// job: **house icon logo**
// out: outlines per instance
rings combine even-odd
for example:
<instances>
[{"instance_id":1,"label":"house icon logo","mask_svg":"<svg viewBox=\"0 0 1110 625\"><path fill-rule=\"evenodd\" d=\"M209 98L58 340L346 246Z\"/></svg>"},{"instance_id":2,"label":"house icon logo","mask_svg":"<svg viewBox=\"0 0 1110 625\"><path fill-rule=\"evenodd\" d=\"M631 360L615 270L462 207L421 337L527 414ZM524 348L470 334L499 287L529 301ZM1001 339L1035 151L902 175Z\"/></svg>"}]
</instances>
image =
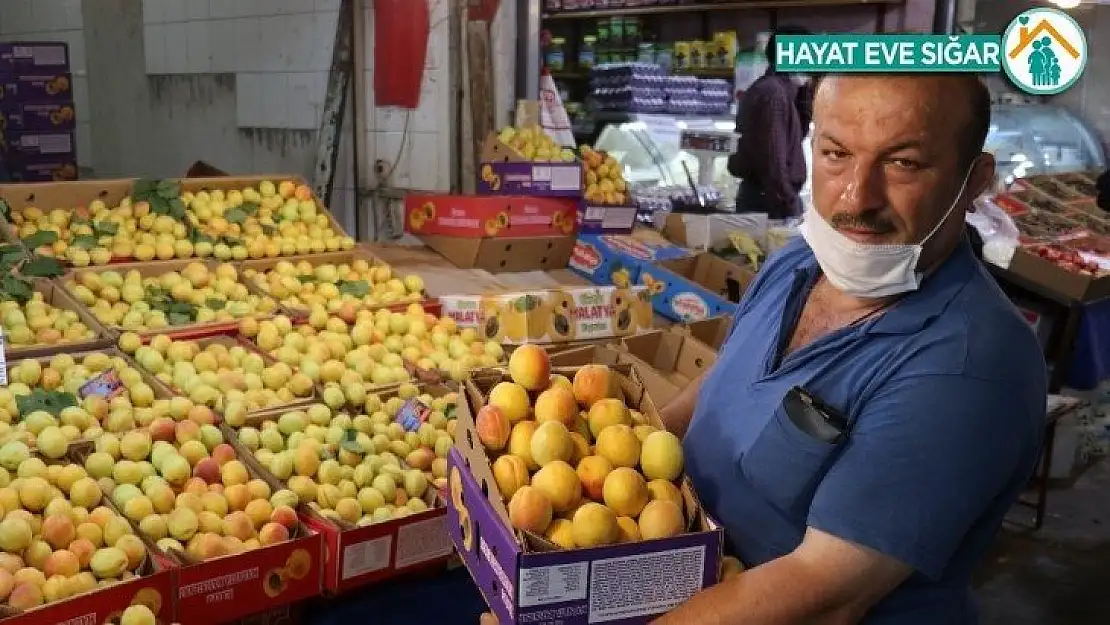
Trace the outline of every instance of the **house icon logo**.
<instances>
[{"instance_id":1,"label":"house icon logo","mask_svg":"<svg viewBox=\"0 0 1110 625\"><path fill-rule=\"evenodd\" d=\"M1021 13L1009 25L1002 37L1002 68L1016 86L1030 94L1039 95L1051 95L1060 93L1071 87L1082 75L1088 60L1088 50L1086 37L1081 27L1073 18L1060 10L1048 8L1035 8Z\"/></svg>"}]
</instances>

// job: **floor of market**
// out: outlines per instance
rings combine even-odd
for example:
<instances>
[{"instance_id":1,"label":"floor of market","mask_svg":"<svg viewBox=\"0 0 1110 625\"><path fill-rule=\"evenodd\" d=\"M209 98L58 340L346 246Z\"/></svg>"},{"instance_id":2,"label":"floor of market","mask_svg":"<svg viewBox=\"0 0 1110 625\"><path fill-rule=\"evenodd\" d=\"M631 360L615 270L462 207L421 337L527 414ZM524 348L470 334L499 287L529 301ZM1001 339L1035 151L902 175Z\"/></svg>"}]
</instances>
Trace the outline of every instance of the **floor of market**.
<instances>
[{"instance_id":1,"label":"floor of market","mask_svg":"<svg viewBox=\"0 0 1110 625\"><path fill-rule=\"evenodd\" d=\"M983 625L1099 625L1110 622L1110 602L1106 601L1106 580L1110 578L1110 461L1104 460L1089 467L1071 484L1052 489L1049 495L1048 513L1043 528L1035 533L1016 524L1005 526L976 581L976 590L981 609ZM1016 521L1025 521L1030 518L1027 510L1017 507L1011 517Z\"/></svg>"}]
</instances>

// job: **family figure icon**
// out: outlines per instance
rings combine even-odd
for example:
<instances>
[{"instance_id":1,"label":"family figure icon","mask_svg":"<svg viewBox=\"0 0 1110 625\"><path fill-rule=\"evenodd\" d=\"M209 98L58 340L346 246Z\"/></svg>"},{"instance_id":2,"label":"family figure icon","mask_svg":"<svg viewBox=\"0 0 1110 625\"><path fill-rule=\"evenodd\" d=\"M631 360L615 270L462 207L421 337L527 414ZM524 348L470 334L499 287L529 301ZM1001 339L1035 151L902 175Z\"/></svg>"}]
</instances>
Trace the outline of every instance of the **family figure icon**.
<instances>
[{"instance_id":1,"label":"family figure icon","mask_svg":"<svg viewBox=\"0 0 1110 625\"><path fill-rule=\"evenodd\" d=\"M1061 70L1056 53L1052 46L1052 39L1048 35L1032 42L1033 51L1029 55L1028 61L1032 84L1036 86L1056 86L1060 83Z\"/></svg>"}]
</instances>

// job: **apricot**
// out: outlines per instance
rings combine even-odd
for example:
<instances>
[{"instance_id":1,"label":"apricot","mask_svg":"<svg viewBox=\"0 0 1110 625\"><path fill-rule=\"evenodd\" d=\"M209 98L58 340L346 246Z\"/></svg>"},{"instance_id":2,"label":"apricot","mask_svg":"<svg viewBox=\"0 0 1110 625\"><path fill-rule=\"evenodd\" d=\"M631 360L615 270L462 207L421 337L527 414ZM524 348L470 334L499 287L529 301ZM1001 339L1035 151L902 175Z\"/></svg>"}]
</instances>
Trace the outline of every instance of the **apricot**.
<instances>
[{"instance_id":1,"label":"apricot","mask_svg":"<svg viewBox=\"0 0 1110 625\"><path fill-rule=\"evenodd\" d=\"M224 536L232 536L244 541L254 538L255 534L254 526L250 517L245 512L239 511L235 511L224 518Z\"/></svg>"},{"instance_id":2,"label":"apricot","mask_svg":"<svg viewBox=\"0 0 1110 625\"><path fill-rule=\"evenodd\" d=\"M662 500L654 500L648 502L643 508L639 516L638 523L642 539L647 540L671 537L682 533L685 527L685 520L681 508L670 501Z\"/></svg>"},{"instance_id":3,"label":"apricot","mask_svg":"<svg viewBox=\"0 0 1110 625\"><path fill-rule=\"evenodd\" d=\"M95 551L97 547L93 543L86 539L78 538L71 543L68 547L68 551L72 553L77 557L80 568L87 567L92 555Z\"/></svg>"},{"instance_id":4,"label":"apricot","mask_svg":"<svg viewBox=\"0 0 1110 625\"><path fill-rule=\"evenodd\" d=\"M262 526L258 536L260 544L264 546L275 544L289 540L289 531L284 525L273 522L268 522ZM361 506L359 509L359 516L361 516Z\"/></svg>"},{"instance_id":5,"label":"apricot","mask_svg":"<svg viewBox=\"0 0 1110 625\"><path fill-rule=\"evenodd\" d=\"M541 346L533 344L524 344L515 349L509 358L508 369L511 379L525 389L531 391L537 391L547 387L550 379L550 362L547 352Z\"/></svg>"},{"instance_id":6,"label":"apricot","mask_svg":"<svg viewBox=\"0 0 1110 625\"><path fill-rule=\"evenodd\" d=\"M482 407L478 412L475 421L476 428L480 442L490 451L501 451L508 442L511 432L512 424L503 410L497 406L491 404Z\"/></svg>"},{"instance_id":7,"label":"apricot","mask_svg":"<svg viewBox=\"0 0 1110 625\"><path fill-rule=\"evenodd\" d=\"M140 566L146 555L145 547L141 539L137 536L132 534L121 537L119 541L115 544L115 548L120 550L128 557L127 570L135 570Z\"/></svg>"},{"instance_id":8,"label":"apricot","mask_svg":"<svg viewBox=\"0 0 1110 625\"><path fill-rule=\"evenodd\" d=\"M536 421L540 423L551 420L558 421L569 429L573 429L578 415L578 408L576 400L572 392L562 387L552 387L540 393L535 402L534 411Z\"/></svg>"},{"instance_id":9,"label":"apricot","mask_svg":"<svg viewBox=\"0 0 1110 625\"><path fill-rule=\"evenodd\" d=\"M595 402L589 409L587 419L592 436L596 439L605 428L612 425L622 425L631 426L632 421L629 410L622 400L613 398L604 398Z\"/></svg>"},{"instance_id":10,"label":"apricot","mask_svg":"<svg viewBox=\"0 0 1110 625\"><path fill-rule=\"evenodd\" d=\"M574 446L574 450L570 462L575 465L582 459L592 454L591 447L587 439L580 433L575 431L571 431L570 436Z\"/></svg>"},{"instance_id":11,"label":"apricot","mask_svg":"<svg viewBox=\"0 0 1110 625\"><path fill-rule=\"evenodd\" d=\"M259 529L264 525L270 521L273 510L271 505L267 499L254 499L247 504L244 510L247 516L250 518L255 529Z\"/></svg>"},{"instance_id":12,"label":"apricot","mask_svg":"<svg viewBox=\"0 0 1110 625\"><path fill-rule=\"evenodd\" d=\"M237 460L232 460L220 467L222 481L225 486L240 485L245 485L250 479L249 473L245 465L241 462Z\"/></svg>"},{"instance_id":13,"label":"apricot","mask_svg":"<svg viewBox=\"0 0 1110 625\"><path fill-rule=\"evenodd\" d=\"M530 447L531 441L538 424L533 421L528 420L521 421L513 425L508 446L508 453L523 460L529 471L534 471L539 468L532 457Z\"/></svg>"},{"instance_id":14,"label":"apricot","mask_svg":"<svg viewBox=\"0 0 1110 625\"><path fill-rule=\"evenodd\" d=\"M182 541L190 539L196 532L199 526L199 522L196 511L189 507L179 507L170 513L167 523L167 526L170 536L177 540Z\"/></svg>"},{"instance_id":15,"label":"apricot","mask_svg":"<svg viewBox=\"0 0 1110 625\"><path fill-rule=\"evenodd\" d=\"M603 499L602 493L605 480L614 467L607 459L601 456L594 455L585 457L578 463L576 471L583 488L589 497L597 502Z\"/></svg>"},{"instance_id":16,"label":"apricot","mask_svg":"<svg viewBox=\"0 0 1110 625\"><path fill-rule=\"evenodd\" d=\"M573 537L572 522L566 519L553 519L544 536L551 542L564 549L572 549L576 548Z\"/></svg>"},{"instance_id":17,"label":"apricot","mask_svg":"<svg viewBox=\"0 0 1110 625\"><path fill-rule=\"evenodd\" d=\"M561 374L552 374L549 379L549 387L562 387L573 393L573 384L567 377Z\"/></svg>"},{"instance_id":18,"label":"apricot","mask_svg":"<svg viewBox=\"0 0 1110 625\"><path fill-rule=\"evenodd\" d=\"M521 385L511 382L501 382L494 386L489 395L488 405L495 406L501 410L510 423L516 423L528 417L530 410L530 403L527 391Z\"/></svg>"},{"instance_id":19,"label":"apricot","mask_svg":"<svg viewBox=\"0 0 1110 625\"><path fill-rule=\"evenodd\" d=\"M26 582L15 584L8 598L8 605L16 610L25 611L39 606L43 604L44 599L40 586Z\"/></svg>"},{"instance_id":20,"label":"apricot","mask_svg":"<svg viewBox=\"0 0 1110 625\"><path fill-rule=\"evenodd\" d=\"M91 509L99 504L102 494L101 490L96 481L88 477L82 477L73 482L68 489L69 497L72 504L87 509Z\"/></svg>"},{"instance_id":21,"label":"apricot","mask_svg":"<svg viewBox=\"0 0 1110 625\"><path fill-rule=\"evenodd\" d=\"M544 465L532 478L531 485L545 495L550 502L555 513L564 513L576 507L581 499L582 491L582 485L574 469L566 462L557 460Z\"/></svg>"},{"instance_id":22,"label":"apricot","mask_svg":"<svg viewBox=\"0 0 1110 625\"><path fill-rule=\"evenodd\" d=\"M572 457L575 447L568 430L560 421L548 421L538 425L531 439L529 447L533 461L540 467L557 460L568 462Z\"/></svg>"},{"instance_id":23,"label":"apricot","mask_svg":"<svg viewBox=\"0 0 1110 625\"><path fill-rule=\"evenodd\" d=\"M600 364L589 364L583 366L576 371L572 384L573 392L578 403L588 408L601 399L620 397L620 383L616 373L611 370L608 366Z\"/></svg>"},{"instance_id":24,"label":"apricot","mask_svg":"<svg viewBox=\"0 0 1110 625\"><path fill-rule=\"evenodd\" d=\"M223 518L215 513L205 510L197 515L198 519L198 533L222 533L223 529Z\"/></svg>"},{"instance_id":25,"label":"apricot","mask_svg":"<svg viewBox=\"0 0 1110 625\"><path fill-rule=\"evenodd\" d=\"M683 451L680 439L672 433L665 431L657 431L648 435L644 440L642 445L640 463L644 475L648 480L660 479L668 481L674 481L681 475L683 468Z\"/></svg>"},{"instance_id":26,"label":"apricot","mask_svg":"<svg viewBox=\"0 0 1110 625\"><path fill-rule=\"evenodd\" d=\"M595 446L596 454L604 457L617 467L625 467L632 468L637 466L640 458L641 445L632 428L626 425L610 425L599 433Z\"/></svg>"},{"instance_id":27,"label":"apricot","mask_svg":"<svg viewBox=\"0 0 1110 625\"><path fill-rule=\"evenodd\" d=\"M120 625L156 625L156 618L154 612L146 605L139 604L129 606L124 610L120 618Z\"/></svg>"},{"instance_id":28,"label":"apricot","mask_svg":"<svg viewBox=\"0 0 1110 625\"><path fill-rule=\"evenodd\" d=\"M63 549L69 545L76 537L76 530L72 521L68 516L54 515L46 518L43 522L41 533L42 538L56 550Z\"/></svg>"},{"instance_id":29,"label":"apricot","mask_svg":"<svg viewBox=\"0 0 1110 625\"><path fill-rule=\"evenodd\" d=\"M293 460L294 464L294 471L297 475L311 477L315 475L319 468L320 464L320 455L318 450L314 446L301 444L294 452Z\"/></svg>"},{"instance_id":30,"label":"apricot","mask_svg":"<svg viewBox=\"0 0 1110 625\"><path fill-rule=\"evenodd\" d=\"M61 575L67 577L75 575L80 571L81 565L80 561L77 555L70 551L65 549L59 549L48 556L43 566L43 572L49 578L57 575Z\"/></svg>"},{"instance_id":31,"label":"apricot","mask_svg":"<svg viewBox=\"0 0 1110 625\"><path fill-rule=\"evenodd\" d=\"M143 519L140 523L139 528L141 532L152 540L157 541L168 536L168 529L166 516L156 514ZM71 545L70 550L74 549Z\"/></svg>"},{"instance_id":32,"label":"apricot","mask_svg":"<svg viewBox=\"0 0 1110 625\"><path fill-rule=\"evenodd\" d=\"M231 461L236 459L237 456L233 447L229 444L225 443L221 443L213 449L211 457L221 466Z\"/></svg>"},{"instance_id":33,"label":"apricot","mask_svg":"<svg viewBox=\"0 0 1110 625\"><path fill-rule=\"evenodd\" d=\"M674 502L680 509L684 509L684 499L680 489L671 482L664 480L656 479L648 482L647 485L651 500L664 500Z\"/></svg>"},{"instance_id":34,"label":"apricot","mask_svg":"<svg viewBox=\"0 0 1110 625\"><path fill-rule=\"evenodd\" d=\"M18 553L30 545L32 540L32 532L30 524L26 521L19 518L15 518L9 513L8 517L0 522L0 549L9 552Z\"/></svg>"},{"instance_id":35,"label":"apricot","mask_svg":"<svg viewBox=\"0 0 1110 625\"><path fill-rule=\"evenodd\" d=\"M23 559L18 555L10 553L0 553L0 569L12 574L13 574L24 566Z\"/></svg>"},{"instance_id":36,"label":"apricot","mask_svg":"<svg viewBox=\"0 0 1110 625\"><path fill-rule=\"evenodd\" d=\"M492 466L493 475L502 497L508 500L522 487L529 485L529 474L527 466L524 460L517 456L507 454L501 456L495 460Z\"/></svg>"},{"instance_id":37,"label":"apricot","mask_svg":"<svg viewBox=\"0 0 1110 625\"><path fill-rule=\"evenodd\" d=\"M537 489L531 486L524 486L515 492L509 503L509 517L514 528L524 531L528 531L542 535L551 523L553 511L550 501Z\"/></svg>"},{"instance_id":38,"label":"apricot","mask_svg":"<svg viewBox=\"0 0 1110 625\"><path fill-rule=\"evenodd\" d=\"M108 547L97 550L93 555L90 561L90 568L96 577L100 579L117 578L121 576L127 569L129 560L126 554L123 550L113 547Z\"/></svg>"},{"instance_id":39,"label":"apricot","mask_svg":"<svg viewBox=\"0 0 1110 625\"><path fill-rule=\"evenodd\" d=\"M617 520L619 528L619 533L618 542L625 543L637 542L641 540L639 527L635 519L625 516L619 516Z\"/></svg>"},{"instance_id":40,"label":"apricot","mask_svg":"<svg viewBox=\"0 0 1110 625\"><path fill-rule=\"evenodd\" d=\"M740 574L745 570L742 564L737 558L730 556L724 556L721 561L720 568L720 580L723 581Z\"/></svg>"},{"instance_id":41,"label":"apricot","mask_svg":"<svg viewBox=\"0 0 1110 625\"><path fill-rule=\"evenodd\" d=\"M274 508L271 514L270 521L282 525L291 531L297 527L298 519L295 511L290 506L281 505Z\"/></svg>"},{"instance_id":42,"label":"apricot","mask_svg":"<svg viewBox=\"0 0 1110 625\"><path fill-rule=\"evenodd\" d=\"M189 478L191 474L196 475L195 470L190 465L188 460L182 456L177 454L168 455L162 462L161 473L162 477L171 485L184 485Z\"/></svg>"},{"instance_id":43,"label":"apricot","mask_svg":"<svg viewBox=\"0 0 1110 625\"><path fill-rule=\"evenodd\" d=\"M223 494L227 501L230 510L235 511L244 511L251 500L251 496L249 490L245 484L235 484L226 488Z\"/></svg>"},{"instance_id":44,"label":"apricot","mask_svg":"<svg viewBox=\"0 0 1110 625\"><path fill-rule=\"evenodd\" d=\"M77 540L87 540L95 547L99 548L103 543L103 528L92 520L77 525L75 533ZM90 520L93 516L94 513L90 513Z\"/></svg>"},{"instance_id":45,"label":"apricot","mask_svg":"<svg viewBox=\"0 0 1110 625\"><path fill-rule=\"evenodd\" d=\"M610 508L595 502L588 502L577 509L572 520L572 536L575 544L579 547L586 548L612 544L618 540L620 533L617 517Z\"/></svg>"},{"instance_id":46,"label":"apricot","mask_svg":"<svg viewBox=\"0 0 1110 625\"><path fill-rule=\"evenodd\" d=\"M0 601L4 600L9 596L13 589L15 582L12 573L4 569L0 569Z\"/></svg>"},{"instance_id":47,"label":"apricot","mask_svg":"<svg viewBox=\"0 0 1110 625\"><path fill-rule=\"evenodd\" d=\"M606 505L613 509L619 516L637 517L648 502L650 495L643 477L636 471L627 467L617 467L606 477L603 486L603 498Z\"/></svg>"}]
</instances>

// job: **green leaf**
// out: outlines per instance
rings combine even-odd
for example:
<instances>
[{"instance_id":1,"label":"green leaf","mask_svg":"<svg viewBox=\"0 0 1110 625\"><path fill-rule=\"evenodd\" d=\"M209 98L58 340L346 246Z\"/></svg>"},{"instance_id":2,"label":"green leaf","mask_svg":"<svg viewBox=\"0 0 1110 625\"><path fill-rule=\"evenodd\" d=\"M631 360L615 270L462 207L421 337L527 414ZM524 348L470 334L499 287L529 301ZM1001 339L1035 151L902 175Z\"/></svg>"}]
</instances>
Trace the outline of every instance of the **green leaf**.
<instances>
[{"instance_id":1,"label":"green leaf","mask_svg":"<svg viewBox=\"0 0 1110 625\"><path fill-rule=\"evenodd\" d=\"M9 274L0 279L0 288L5 299L13 300L22 303L29 301L33 295L33 286L27 281L13 275Z\"/></svg>"},{"instance_id":2,"label":"green leaf","mask_svg":"<svg viewBox=\"0 0 1110 625\"><path fill-rule=\"evenodd\" d=\"M7 269L26 257L26 252L21 246L14 244L0 245L0 267Z\"/></svg>"},{"instance_id":3,"label":"green leaf","mask_svg":"<svg viewBox=\"0 0 1110 625\"><path fill-rule=\"evenodd\" d=\"M195 320L190 315L182 313L172 312L167 315L167 320L170 326L185 325L192 323Z\"/></svg>"},{"instance_id":4,"label":"green leaf","mask_svg":"<svg viewBox=\"0 0 1110 625\"><path fill-rule=\"evenodd\" d=\"M11 216L10 208L6 201L0 199L0 215L2 215L5 220L10 220Z\"/></svg>"},{"instance_id":5,"label":"green leaf","mask_svg":"<svg viewBox=\"0 0 1110 625\"><path fill-rule=\"evenodd\" d=\"M35 257L20 268L21 275L29 277L44 278L52 278L61 276L65 273L65 269L61 262L56 259L47 257Z\"/></svg>"},{"instance_id":6,"label":"green leaf","mask_svg":"<svg viewBox=\"0 0 1110 625\"><path fill-rule=\"evenodd\" d=\"M454 419L456 415L457 405L455 404L450 404L443 410L444 414L448 420Z\"/></svg>"},{"instance_id":7,"label":"green leaf","mask_svg":"<svg viewBox=\"0 0 1110 625\"><path fill-rule=\"evenodd\" d=\"M156 187L156 193L161 197L167 199L172 199L177 198L181 195L180 190L180 186L175 180L162 180L157 182Z\"/></svg>"},{"instance_id":8,"label":"green leaf","mask_svg":"<svg viewBox=\"0 0 1110 625\"><path fill-rule=\"evenodd\" d=\"M242 210L249 215L255 215L260 208L260 204L253 202L243 202L238 208Z\"/></svg>"},{"instance_id":9,"label":"green leaf","mask_svg":"<svg viewBox=\"0 0 1110 625\"><path fill-rule=\"evenodd\" d=\"M47 230L42 230L22 239L22 243L28 248L33 250L46 245L51 245L58 240L58 236L55 232Z\"/></svg>"},{"instance_id":10,"label":"green leaf","mask_svg":"<svg viewBox=\"0 0 1110 625\"><path fill-rule=\"evenodd\" d=\"M357 280L351 281L345 280L341 280L336 283L338 290L342 294L346 294L358 298L364 297L370 293L370 284L365 280Z\"/></svg>"},{"instance_id":11,"label":"green leaf","mask_svg":"<svg viewBox=\"0 0 1110 625\"><path fill-rule=\"evenodd\" d=\"M199 230L194 229L190 233L190 240L195 244L201 242L206 242L214 245L217 240L210 236L203 233Z\"/></svg>"},{"instance_id":12,"label":"green leaf","mask_svg":"<svg viewBox=\"0 0 1110 625\"><path fill-rule=\"evenodd\" d=\"M92 223L94 232L98 237L107 236L114 236L118 231L118 224L102 221Z\"/></svg>"},{"instance_id":13,"label":"green leaf","mask_svg":"<svg viewBox=\"0 0 1110 625\"><path fill-rule=\"evenodd\" d=\"M183 201L178 197L174 197L169 200L169 209L167 214L179 220L183 219L186 213L186 209Z\"/></svg>"},{"instance_id":14,"label":"green leaf","mask_svg":"<svg viewBox=\"0 0 1110 625\"><path fill-rule=\"evenodd\" d=\"M248 213L240 208L232 208L224 212L224 218L230 223L242 224L248 216Z\"/></svg>"},{"instance_id":15,"label":"green leaf","mask_svg":"<svg viewBox=\"0 0 1110 625\"><path fill-rule=\"evenodd\" d=\"M263 233L267 236L271 236L277 233L277 228L271 225L263 224L262 229Z\"/></svg>"},{"instance_id":16,"label":"green leaf","mask_svg":"<svg viewBox=\"0 0 1110 625\"><path fill-rule=\"evenodd\" d=\"M348 451L359 454L365 454L366 452L358 442L357 439L359 432L356 428L347 428L344 432L343 438L340 444L342 448Z\"/></svg>"},{"instance_id":17,"label":"green leaf","mask_svg":"<svg viewBox=\"0 0 1110 625\"><path fill-rule=\"evenodd\" d=\"M98 237L90 235L81 235L73 238L69 245L72 247L77 247L85 249L91 249L99 246L99 241Z\"/></svg>"},{"instance_id":18,"label":"green leaf","mask_svg":"<svg viewBox=\"0 0 1110 625\"><path fill-rule=\"evenodd\" d=\"M309 283L316 282L317 278L312 274L300 274L295 277L302 283Z\"/></svg>"},{"instance_id":19,"label":"green leaf","mask_svg":"<svg viewBox=\"0 0 1110 625\"><path fill-rule=\"evenodd\" d=\"M76 397L70 393L59 391L47 391L41 388L34 388L30 394L16 397L17 408L21 416L24 417L36 411L43 411L57 417L63 409L77 405Z\"/></svg>"},{"instance_id":20,"label":"green leaf","mask_svg":"<svg viewBox=\"0 0 1110 625\"><path fill-rule=\"evenodd\" d=\"M209 298L205 300L205 307L215 310L221 310L226 307L227 302L224 300L216 298Z\"/></svg>"},{"instance_id":21,"label":"green leaf","mask_svg":"<svg viewBox=\"0 0 1110 625\"><path fill-rule=\"evenodd\" d=\"M132 192L133 199L147 199L145 197L156 193L158 184L159 181L150 179L139 179L134 182Z\"/></svg>"}]
</instances>

